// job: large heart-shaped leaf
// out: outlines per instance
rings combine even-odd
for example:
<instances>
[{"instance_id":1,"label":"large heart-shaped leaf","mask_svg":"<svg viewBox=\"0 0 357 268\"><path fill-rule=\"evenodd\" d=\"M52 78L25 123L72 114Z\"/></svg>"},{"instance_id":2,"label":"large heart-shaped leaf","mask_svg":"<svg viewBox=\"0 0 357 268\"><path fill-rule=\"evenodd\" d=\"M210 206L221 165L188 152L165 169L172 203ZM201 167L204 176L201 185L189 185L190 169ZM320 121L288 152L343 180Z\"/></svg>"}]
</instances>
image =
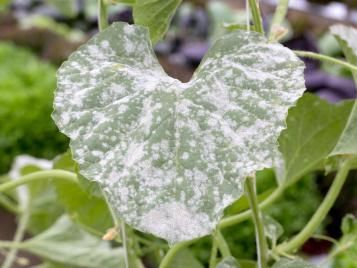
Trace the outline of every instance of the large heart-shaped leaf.
<instances>
[{"instance_id":1,"label":"large heart-shaped leaf","mask_svg":"<svg viewBox=\"0 0 357 268\"><path fill-rule=\"evenodd\" d=\"M277 138L284 127L288 108L292 106L304 91L303 64L290 50L278 44L268 44L263 36L252 32L236 31L222 37L211 49L189 83L183 83L166 75L157 60L150 44L148 30L140 26L132 26L122 23L116 23L96 36L78 50L63 64L58 73L58 86L53 117L62 132L71 138L71 147L74 159L78 162L82 175L100 183L112 205L124 220L139 230L152 233L173 243L205 235L211 232L221 217L224 208L242 195L244 179L258 170L272 166L277 150Z\"/></svg>"}]
</instances>

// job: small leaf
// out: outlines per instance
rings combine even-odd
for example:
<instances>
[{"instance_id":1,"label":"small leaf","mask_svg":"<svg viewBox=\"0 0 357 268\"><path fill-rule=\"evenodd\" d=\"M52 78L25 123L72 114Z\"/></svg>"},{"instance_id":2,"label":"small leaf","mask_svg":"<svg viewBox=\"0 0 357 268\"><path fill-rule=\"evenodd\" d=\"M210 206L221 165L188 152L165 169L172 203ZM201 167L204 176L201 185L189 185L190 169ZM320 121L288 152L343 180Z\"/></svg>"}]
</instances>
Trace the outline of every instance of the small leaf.
<instances>
[{"instance_id":1,"label":"small leaf","mask_svg":"<svg viewBox=\"0 0 357 268\"><path fill-rule=\"evenodd\" d=\"M190 250L186 249L183 249L178 252L172 260L169 268L181 268L185 267L196 268L202 268L204 267L197 259Z\"/></svg>"},{"instance_id":2,"label":"small leaf","mask_svg":"<svg viewBox=\"0 0 357 268\"><path fill-rule=\"evenodd\" d=\"M287 120L287 129L283 130L279 139L279 146L285 162L285 179L290 180L297 179L320 166L334 148L347 122L353 103L349 101L338 104L331 104L314 95L306 94L297 102L297 106L289 110L289 114Z\"/></svg>"},{"instance_id":3,"label":"small leaf","mask_svg":"<svg viewBox=\"0 0 357 268\"><path fill-rule=\"evenodd\" d=\"M336 146L330 155L339 155L348 154L357 155L357 101L355 104L349 118L341 137ZM352 64L357 66L357 47L356 43L357 35L357 29L350 27L342 25L333 25L330 29L339 42L342 49L348 62ZM357 72L353 72L353 77L357 86Z\"/></svg>"},{"instance_id":4,"label":"small leaf","mask_svg":"<svg viewBox=\"0 0 357 268\"><path fill-rule=\"evenodd\" d=\"M278 239L283 233L284 231L282 225L273 218L267 215L263 214L263 218L265 234L272 242L273 245L275 245Z\"/></svg>"},{"instance_id":5,"label":"small leaf","mask_svg":"<svg viewBox=\"0 0 357 268\"><path fill-rule=\"evenodd\" d=\"M34 181L18 188L17 187L20 206L24 209L30 210L30 216L27 228L30 233L36 234L50 227L62 214L64 210L62 206L58 203L54 186L52 180L43 180L39 181ZM12 178L17 179L18 177L42 170L51 168L52 163L48 160L35 158L25 155L20 155L15 158L12 169L9 174Z\"/></svg>"},{"instance_id":6,"label":"small leaf","mask_svg":"<svg viewBox=\"0 0 357 268\"><path fill-rule=\"evenodd\" d=\"M282 258L271 267L274 268L317 268L317 267L300 259L292 259Z\"/></svg>"},{"instance_id":7,"label":"small leaf","mask_svg":"<svg viewBox=\"0 0 357 268\"><path fill-rule=\"evenodd\" d=\"M24 249L47 260L67 265L64 267L75 266L93 268L103 267L110 268L116 268L125 267L124 252L121 248L111 248L109 243L92 236L80 229L75 225L65 216L63 216L49 229L38 235L24 242L23 250Z\"/></svg>"},{"instance_id":8,"label":"small leaf","mask_svg":"<svg viewBox=\"0 0 357 268\"><path fill-rule=\"evenodd\" d=\"M344 235L351 234L352 234L356 235L356 239L357 237L357 219L354 215L350 214L349 214L344 217L342 222L341 229Z\"/></svg>"},{"instance_id":9,"label":"small leaf","mask_svg":"<svg viewBox=\"0 0 357 268\"><path fill-rule=\"evenodd\" d=\"M277 151L277 138L284 127L287 111L304 92L303 64L290 50L278 44L268 44L264 36L253 32L235 31L219 39L206 56L190 82L184 83L167 76L156 59L149 41L147 29L139 26L131 26L124 23L115 23L75 52L59 70L53 117L62 132L70 137L73 156L83 176L100 184L116 211L129 224L142 231L152 233L173 243L209 234L222 216L224 208L242 195L244 179L256 171L273 166Z\"/></svg>"},{"instance_id":10,"label":"small leaf","mask_svg":"<svg viewBox=\"0 0 357 268\"><path fill-rule=\"evenodd\" d=\"M217 264L216 268L241 268L240 264L239 263L234 257L230 256L225 258Z\"/></svg>"},{"instance_id":11,"label":"small leaf","mask_svg":"<svg viewBox=\"0 0 357 268\"><path fill-rule=\"evenodd\" d=\"M56 180L55 183L58 201L63 204L67 212L72 218L75 221L80 224L89 231L101 237L106 231L108 229L114 225L112 219L110 212L105 201L102 197L94 196L87 192L77 184L65 181ZM74 163L69 152L68 152L55 159L54 168L72 171L76 168L73 165ZM87 182L91 184L96 182Z\"/></svg>"},{"instance_id":12,"label":"small leaf","mask_svg":"<svg viewBox=\"0 0 357 268\"><path fill-rule=\"evenodd\" d=\"M172 18L176 10L182 1L183 0L136 0L136 2L133 6L133 13L135 24L149 27L151 40L154 44L161 40L168 28L170 24Z\"/></svg>"}]
</instances>

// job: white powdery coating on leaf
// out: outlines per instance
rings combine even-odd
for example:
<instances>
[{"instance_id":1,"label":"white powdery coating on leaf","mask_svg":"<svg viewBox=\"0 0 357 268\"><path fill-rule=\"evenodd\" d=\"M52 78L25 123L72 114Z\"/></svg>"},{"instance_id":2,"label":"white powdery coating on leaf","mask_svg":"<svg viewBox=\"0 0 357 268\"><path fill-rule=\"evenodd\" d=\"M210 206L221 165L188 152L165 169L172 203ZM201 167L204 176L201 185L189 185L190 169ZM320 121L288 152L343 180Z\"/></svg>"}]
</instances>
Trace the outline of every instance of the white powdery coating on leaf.
<instances>
[{"instance_id":1,"label":"white powdery coating on leaf","mask_svg":"<svg viewBox=\"0 0 357 268\"><path fill-rule=\"evenodd\" d=\"M256 33L239 31L233 32L219 39L202 62L189 83L183 83L167 76L159 64L152 50L147 29L139 26L130 26L124 23L115 23L75 52L62 66L58 72L58 86L54 103L55 109L53 117L62 132L71 138L71 147L74 158L80 165L81 174L100 183L110 202L120 216L128 223L139 230L152 233L173 243L199 237L210 233L222 216L224 208L240 197L243 192L244 179L258 170L272 166L276 156L278 136L284 127L288 110L305 91L303 76L303 64L291 51L278 44L268 44L264 37Z\"/></svg>"},{"instance_id":2,"label":"white powdery coating on leaf","mask_svg":"<svg viewBox=\"0 0 357 268\"><path fill-rule=\"evenodd\" d=\"M179 240L188 240L195 236L202 236L210 232L212 228L210 220L206 214L194 212L181 203L175 202L161 204L151 210L142 216L140 223L140 227L161 237L165 237L170 243L174 243ZM175 230L174 228L180 228Z\"/></svg>"}]
</instances>

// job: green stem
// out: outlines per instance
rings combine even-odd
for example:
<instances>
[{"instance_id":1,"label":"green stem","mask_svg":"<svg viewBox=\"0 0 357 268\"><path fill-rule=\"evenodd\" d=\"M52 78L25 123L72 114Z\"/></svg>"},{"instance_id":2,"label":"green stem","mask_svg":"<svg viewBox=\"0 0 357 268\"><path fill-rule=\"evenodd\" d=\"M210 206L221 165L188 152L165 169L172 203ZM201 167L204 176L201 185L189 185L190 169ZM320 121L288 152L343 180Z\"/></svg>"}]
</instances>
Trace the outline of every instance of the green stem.
<instances>
[{"instance_id":1,"label":"green stem","mask_svg":"<svg viewBox=\"0 0 357 268\"><path fill-rule=\"evenodd\" d=\"M98 25L99 31L101 31L108 27L108 21L107 6L104 0L98 0Z\"/></svg>"},{"instance_id":2,"label":"green stem","mask_svg":"<svg viewBox=\"0 0 357 268\"><path fill-rule=\"evenodd\" d=\"M345 61L341 60L331 57L317 53L305 51L294 50L294 53L299 56L309 58L315 59L329 63L334 64L340 65L347 68L353 72L357 72L357 66L351 64Z\"/></svg>"},{"instance_id":3,"label":"green stem","mask_svg":"<svg viewBox=\"0 0 357 268\"><path fill-rule=\"evenodd\" d=\"M218 228L215 233L215 239L217 243L217 245L221 253L224 258L231 256L231 253L228 245L226 241L221 232L220 232Z\"/></svg>"},{"instance_id":4,"label":"green stem","mask_svg":"<svg viewBox=\"0 0 357 268\"><path fill-rule=\"evenodd\" d=\"M209 268L215 268L216 266L217 250L218 246L217 245L217 241L214 237L213 235L212 238L212 243L211 254L209 264Z\"/></svg>"},{"instance_id":5,"label":"green stem","mask_svg":"<svg viewBox=\"0 0 357 268\"><path fill-rule=\"evenodd\" d=\"M305 227L293 238L289 241L281 244L276 247L277 252L284 252L286 253L293 252L300 248L313 234L324 219L335 202L340 192L349 172L351 165L351 161L354 161L348 159L343 163L336 176L333 183L323 201L315 213Z\"/></svg>"},{"instance_id":6,"label":"green stem","mask_svg":"<svg viewBox=\"0 0 357 268\"><path fill-rule=\"evenodd\" d=\"M268 247L266 238L264 232L264 226L262 220L262 216L258 206L258 202L255 187L255 178L251 177L248 177L245 184L246 188L246 193L252 212L252 216L255 227L256 237L257 250L258 260L258 268L267 268L268 260Z\"/></svg>"},{"instance_id":7,"label":"green stem","mask_svg":"<svg viewBox=\"0 0 357 268\"><path fill-rule=\"evenodd\" d=\"M15 245L20 243L23 240L25 233L30 217L30 208L27 206L24 210L23 214L20 217L19 223L14 236L13 242ZM11 268L16 259L17 251L18 253L18 248L16 247L12 247L8 253L4 262L2 268Z\"/></svg>"},{"instance_id":8,"label":"green stem","mask_svg":"<svg viewBox=\"0 0 357 268\"><path fill-rule=\"evenodd\" d=\"M57 179L69 181L74 183L78 183L77 176L75 173L63 170L59 170L53 169L55 170L48 170L36 172L23 176L15 180L10 181L2 184L0 186L0 193L3 192L10 190L24 184L26 184L34 181L50 179Z\"/></svg>"},{"instance_id":9,"label":"green stem","mask_svg":"<svg viewBox=\"0 0 357 268\"><path fill-rule=\"evenodd\" d=\"M272 23L270 28L269 37L269 41L273 41L274 39L275 29L281 25L287 13L289 0L279 0L279 2L276 8L276 10L273 17Z\"/></svg>"},{"instance_id":10,"label":"green stem","mask_svg":"<svg viewBox=\"0 0 357 268\"><path fill-rule=\"evenodd\" d=\"M125 222L122 221L121 224L121 229L122 245L123 249L124 247L125 259L125 266L126 268L130 268L129 265L129 255L127 241L125 226Z\"/></svg>"},{"instance_id":11,"label":"green stem","mask_svg":"<svg viewBox=\"0 0 357 268\"><path fill-rule=\"evenodd\" d=\"M23 244L21 243L16 243L12 241L4 241L0 240L0 248L2 248L13 249L11 248L21 249L23 248Z\"/></svg>"},{"instance_id":12,"label":"green stem","mask_svg":"<svg viewBox=\"0 0 357 268\"><path fill-rule=\"evenodd\" d=\"M263 26L262 19L259 7L259 0L247 0L249 1L249 5L252 15L253 22L255 27L256 31L262 34L264 34L264 30Z\"/></svg>"},{"instance_id":13,"label":"green stem","mask_svg":"<svg viewBox=\"0 0 357 268\"><path fill-rule=\"evenodd\" d=\"M0 205L2 206L10 212L16 214L20 214L22 211L14 202L10 200L7 196L0 194Z\"/></svg>"},{"instance_id":14,"label":"green stem","mask_svg":"<svg viewBox=\"0 0 357 268\"><path fill-rule=\"evenodd\" d=\"M222 219L218 225L218 229L219 227L220 229L235 225L248 219L252 216L252 210L247 210L243 212L236 215L232 216ZM259 209L265 209L279 198L286 188L287 187L280 186L269 195L266 199L259 204Z\"/></svg>"}]
</instances>

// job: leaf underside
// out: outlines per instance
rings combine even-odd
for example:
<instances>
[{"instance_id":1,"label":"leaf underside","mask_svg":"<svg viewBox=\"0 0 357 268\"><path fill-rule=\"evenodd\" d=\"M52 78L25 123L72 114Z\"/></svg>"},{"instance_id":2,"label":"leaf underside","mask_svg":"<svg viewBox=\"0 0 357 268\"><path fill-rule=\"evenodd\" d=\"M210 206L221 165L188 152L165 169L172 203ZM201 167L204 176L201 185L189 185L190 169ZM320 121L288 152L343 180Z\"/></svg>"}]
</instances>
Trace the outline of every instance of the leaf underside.
<instances>
[{"instance_id":1,"label":"leaf underside","mask_svg":"<svg viewBox=\"0 0 357 268\"><path fill-rule=\"evenodd\" d=\"M70 56L58 71L58 87L55 98L53 118L61 131L71 138L71 147L74 159L78 163L83 176L100 184L116 212L129 224L142 231L152 233L173 243L209 234L221 218L224 208L242 195L244 178L263 168L272 166L277 153L277 138L284 127L287 111L305 91L303 76L303 63L288 49L278 44L268 44L265 38L258 33L238 31L225 35L215 43L198 68L190 82L184 84L166 75L155 56L150 43L147 28L119 23L115 23L110 27L96 36Z\"/></svg>"}]
</instances>

